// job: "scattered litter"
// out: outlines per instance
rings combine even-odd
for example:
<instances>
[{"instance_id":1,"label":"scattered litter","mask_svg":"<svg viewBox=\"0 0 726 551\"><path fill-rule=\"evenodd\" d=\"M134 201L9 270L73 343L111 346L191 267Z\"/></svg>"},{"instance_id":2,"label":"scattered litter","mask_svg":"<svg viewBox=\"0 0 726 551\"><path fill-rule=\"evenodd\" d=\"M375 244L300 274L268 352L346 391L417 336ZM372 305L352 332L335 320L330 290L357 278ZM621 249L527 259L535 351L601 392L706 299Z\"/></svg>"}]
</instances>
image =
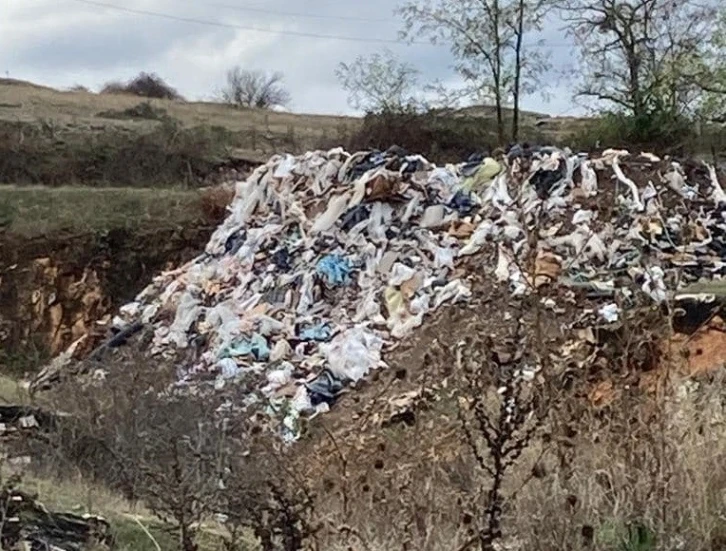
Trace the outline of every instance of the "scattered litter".
<instances>
[{"instance_id":1,"label":"scattered litter","mask_svg":"<svg viewBox=\"0 0 726 551\"><path fill-rule=\"evenodd\" d=\"M599 308L599 313L602 319L609 323L613 323L618 321L620 313L620 309L617 304L608 304Z\"/></svg>"}]
</instances>

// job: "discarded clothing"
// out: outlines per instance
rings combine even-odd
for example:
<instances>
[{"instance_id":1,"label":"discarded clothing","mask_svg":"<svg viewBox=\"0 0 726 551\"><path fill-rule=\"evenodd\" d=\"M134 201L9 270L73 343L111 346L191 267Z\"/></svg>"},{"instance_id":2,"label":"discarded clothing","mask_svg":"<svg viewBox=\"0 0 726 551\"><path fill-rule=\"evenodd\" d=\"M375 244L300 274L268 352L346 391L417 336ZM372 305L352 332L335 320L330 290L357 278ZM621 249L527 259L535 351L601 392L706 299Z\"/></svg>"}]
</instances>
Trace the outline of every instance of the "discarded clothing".
<instances>
[{"instance_id":1,"label":"discarded clothing","mask_svg":"<svg viewBox=\"0 0 726 551\"><path fill-rule=\"evenodd\" d=\"M258 334L254 334L253 336L237 341L222 349L219 356L220 359L238 357L251 356L257 361L265 361L269 359L270 351L268 344L265 338Z\"/></svg>"},{"instance_id":2,"label":"discarded clothing","mask_svg":"<svg viewBox=\"0 0 726 551\"><path fill-rule=\"evenodd\" d=\"M347 259L339 255L329 255L322 258L317 265L317 273L323 277L327 284L337 286L347 285L350 280L351 267Z\"/></svg>"},{"instance_id":3,"label":"discarded clothing","mask_svg":"<svg viewBox=\"0 0 726 551\"><path fill-rule=\"evenodd\" d=\"M150 339L130 339L128 346L147 346L150 357L188 357L180 368L187 386L253 385L244 407L267 401L288 412L284 422L293 438L297 419L303 412L316 414L325 410L348 381L358 381L385 365L386 353L422 324L437 309L470 300L477 281L495 285L516 299L546 288L549 296L541 303L550 312L576 311L584 303L579 321L596 325L615 323L625 316L616 306L637 299L659 304L671 300L712 304L721 295L700 285L726 279L726 201L716 168L704 165L696 172L671 168L675 176L656 178L640 173L627 152L612 150L590 157L555 148L522 148L522 156L512 147L513 163L478 154L465 164L435 167L423 158L401 151L347 153L341 149L310 152L300 156L275 156L239 184L227 218L211 236L206 252L178 269L162 273L113 319L117 330L147 323ZM40 373L33 385L50 385L75 356L70 349Z\"/></svg>"},{"instance_id":4,"label":"discarded clothing","mask_svg":"<svg viewBox=\"0 0 726 551\"><path fill-rule=\"evenodd\" d=\"M321 403L325 403L332 405L345 387L345 383L329 370L325 370L315 379L305 385L312 405L315 406Z\"/></svg>"},{"instance_id":5,"label":"discarded clothing","mask_svg":"<svg viewBox=\"0 0 726 551\"><path fill-rule=\"evenodd\" d=\"M328 342L332 337L332 330L328 324L320 324L304 329L300 332L300 339L307 341L311 341Z\"/></svg>"},{"instance_id":6,"label":"discarded clothing","mask_svg":"<svg viewBox=\"0 0 726 551\"><path fill-rule=\"evenodd\" d=\"M462 190L458 190L447 206L455 210L462 216L466 216L473 212L477 205L471 198L471 194Z\"/></svg>"},{"instance_id":7,"label":"discarded clothing","mask_svg":"<svg viewBox=\"0 0 726 551\"><path fill-rule=\"evenodd\" d=\"M502 172L503 168L501 164L491 157L487 157L473 175L465 179L462 184L462 189L468 192L478 192L482 190L487 186Z\"/></svg>"}]
</instances>

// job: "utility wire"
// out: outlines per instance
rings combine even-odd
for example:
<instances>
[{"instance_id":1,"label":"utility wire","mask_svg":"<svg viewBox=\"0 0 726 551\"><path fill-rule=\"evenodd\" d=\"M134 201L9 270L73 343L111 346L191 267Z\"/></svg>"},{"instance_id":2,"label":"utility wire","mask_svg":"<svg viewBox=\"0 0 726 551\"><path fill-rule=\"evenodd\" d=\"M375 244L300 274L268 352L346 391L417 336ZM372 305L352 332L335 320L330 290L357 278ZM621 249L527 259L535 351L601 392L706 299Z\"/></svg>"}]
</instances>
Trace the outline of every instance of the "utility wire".
<instances>
[{"instance_id":1,"label":"utility wire","mask_svg":"<svg viewBox=\"0 0 726 551\"><path fill-rule=\"evenodd\" d=\"M175 21L233 29L264 33L281 34L311 38L337 40L353 42L379 43L386 44L421 44L429 45L429 42L419 41L409 42L397 39L371 38L345 36L341 35L330 35L308 32L288 30L275 30L235 24L174 15L165 13L125 7L121 6L93 0L72 0L72 1L89 5L106 8L131 14L162 18Z\"/></svg>"},{"instance_id":2,"label":"utility wire","mask_svg":"<svg viewBox=\"0 0 726 551\"><path fill-rule=\"evenodd\" d=\"M70 0L79 3L109 9L130 14L147 16L182 22L237 30L241 30L271 34L295 36L309 38L337 40L351 42L410 45L410 44L423 45L431 45L430 41L412 41L371 37L356 37L341 35L330 35L319 33L289 30L276 30L263 28L182 16L159 12L126 7L95 0ZM529 47L552 47L573 48L573 44L561 43L524 44Z\"/></svg>"},{"instance_id":3,"label":"utility wire","mask_svg":"<svg viewBox=\"0 0 726 551\"><path fill-rule=\"evenodd\" d=\"M317 14L297 12L292 12L276 10L265 8L253 7L246 5L240 5L224 3L216 3L198 2L195 0L184 0L198 5L226 9L235 11L265 14L288 17L349 21L367 23L390 23L392 18L373 18L354 16L349 16L330 14Z\"/></svg>"}]
</instances>

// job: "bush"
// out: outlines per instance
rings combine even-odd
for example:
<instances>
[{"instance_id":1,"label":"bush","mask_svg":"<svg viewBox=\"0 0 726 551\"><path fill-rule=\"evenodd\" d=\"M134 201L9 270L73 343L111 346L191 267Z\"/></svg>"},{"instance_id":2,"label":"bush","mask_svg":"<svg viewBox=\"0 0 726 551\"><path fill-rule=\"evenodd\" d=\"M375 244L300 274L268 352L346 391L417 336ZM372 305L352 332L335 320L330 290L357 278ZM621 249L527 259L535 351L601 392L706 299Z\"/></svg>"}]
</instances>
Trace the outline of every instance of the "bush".
<instances>
[{"instance_id":1,"label":"bush","mask_svg":"<svg viewBox=\"0 0 726 551\"><path fill-rule=\"evenodd\" d=\"M393 145L400 146L409 151L419 153L435 162L458 162L475 152L488 148L490 144L496 143L496 132L490 121L486 119L431 112L422 114L416 113L393 113L369 114L364 118L363 125L350 139L347 145L350 150L375 149L384 150Z\"/></svg>"},{"instance_id":2,"label":"bush","mask_svg":"<svg viewBox=\"0 0 726 551\"><path fill-rule=\"evenodd\" d=\"M102 118L124 120L142 119L147 120L156 120L161 121L169 119L169 115L165 109L157 108L152 105L149 101L145 101L136 105L136 106L121 110L111 110L100 112L96 115Z\"/></svg>"},{"instance_id":3,"label":"bush","mask_svg":"<svg viewBox=\"0 0 726 551\"><path fill-rule=\"evenodd\" d=\"M126 94L155 99L183 100L183 97L172 87L156 74L150 74L142 72L135 78L125 83L114 81L105 84L101 91L102 94Z\"/></svg>"},{"instance_id":4,"label":"bush","mask_svg":"<svg viewBox=\"0 0 726 551\"><path fill-rule=\"evenodd\" d=\"M575 135L571 140L573 145L585 149L613 147L656 150L662 153L680 153L691 150L691 141L695 135L695 127L693 123L684 117L674 115L668 112L660 110L654 110L642 116L634 116L621 113L606 113L592 124Z\"/></svg>"}]
</instances>

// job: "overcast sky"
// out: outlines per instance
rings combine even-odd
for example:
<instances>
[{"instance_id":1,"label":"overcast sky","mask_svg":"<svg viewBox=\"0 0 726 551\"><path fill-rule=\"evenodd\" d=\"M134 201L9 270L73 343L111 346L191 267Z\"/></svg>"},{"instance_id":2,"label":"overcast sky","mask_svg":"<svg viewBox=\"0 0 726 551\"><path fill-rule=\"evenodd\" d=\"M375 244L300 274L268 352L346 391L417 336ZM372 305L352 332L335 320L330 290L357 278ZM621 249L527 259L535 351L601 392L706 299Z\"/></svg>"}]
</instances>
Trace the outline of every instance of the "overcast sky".
<instances>
[{"instance_id":1,"label":"overcast sky","mask_svg":"<svg viewBox=\"0 0 726 551\"><path fill-rule=\"evenodd\" d=\"M398 0L97 0L97 6L78 0L0 0L0 71L8 76L62 88L82 84L96 90L103 82L114 79L128 79L141 71L156 72L190 99L210 99L223 83L226 70L233 66L283 72L293 99L291 110L302 112L345 114L352 112L334 74L337 64L387 47L422 71L422 81L455 82L451 58L446 48L424 44L406 45L335 39L301 34L346 37L366 40L385 39L396 40L401 21L392 13ZM524 108L556 115L569 115L583 112L572 102L571 83L559 73L574 65L573 50L558 21L551 20L540 38L547 44L555 70L545 78L554 85L549 90L549 99L537 94L525 98ZM217 26L121 11L112 6L222 24ZM224 25L261 29L269 32L224 27Z\"/></svg>"}]
</instances>

